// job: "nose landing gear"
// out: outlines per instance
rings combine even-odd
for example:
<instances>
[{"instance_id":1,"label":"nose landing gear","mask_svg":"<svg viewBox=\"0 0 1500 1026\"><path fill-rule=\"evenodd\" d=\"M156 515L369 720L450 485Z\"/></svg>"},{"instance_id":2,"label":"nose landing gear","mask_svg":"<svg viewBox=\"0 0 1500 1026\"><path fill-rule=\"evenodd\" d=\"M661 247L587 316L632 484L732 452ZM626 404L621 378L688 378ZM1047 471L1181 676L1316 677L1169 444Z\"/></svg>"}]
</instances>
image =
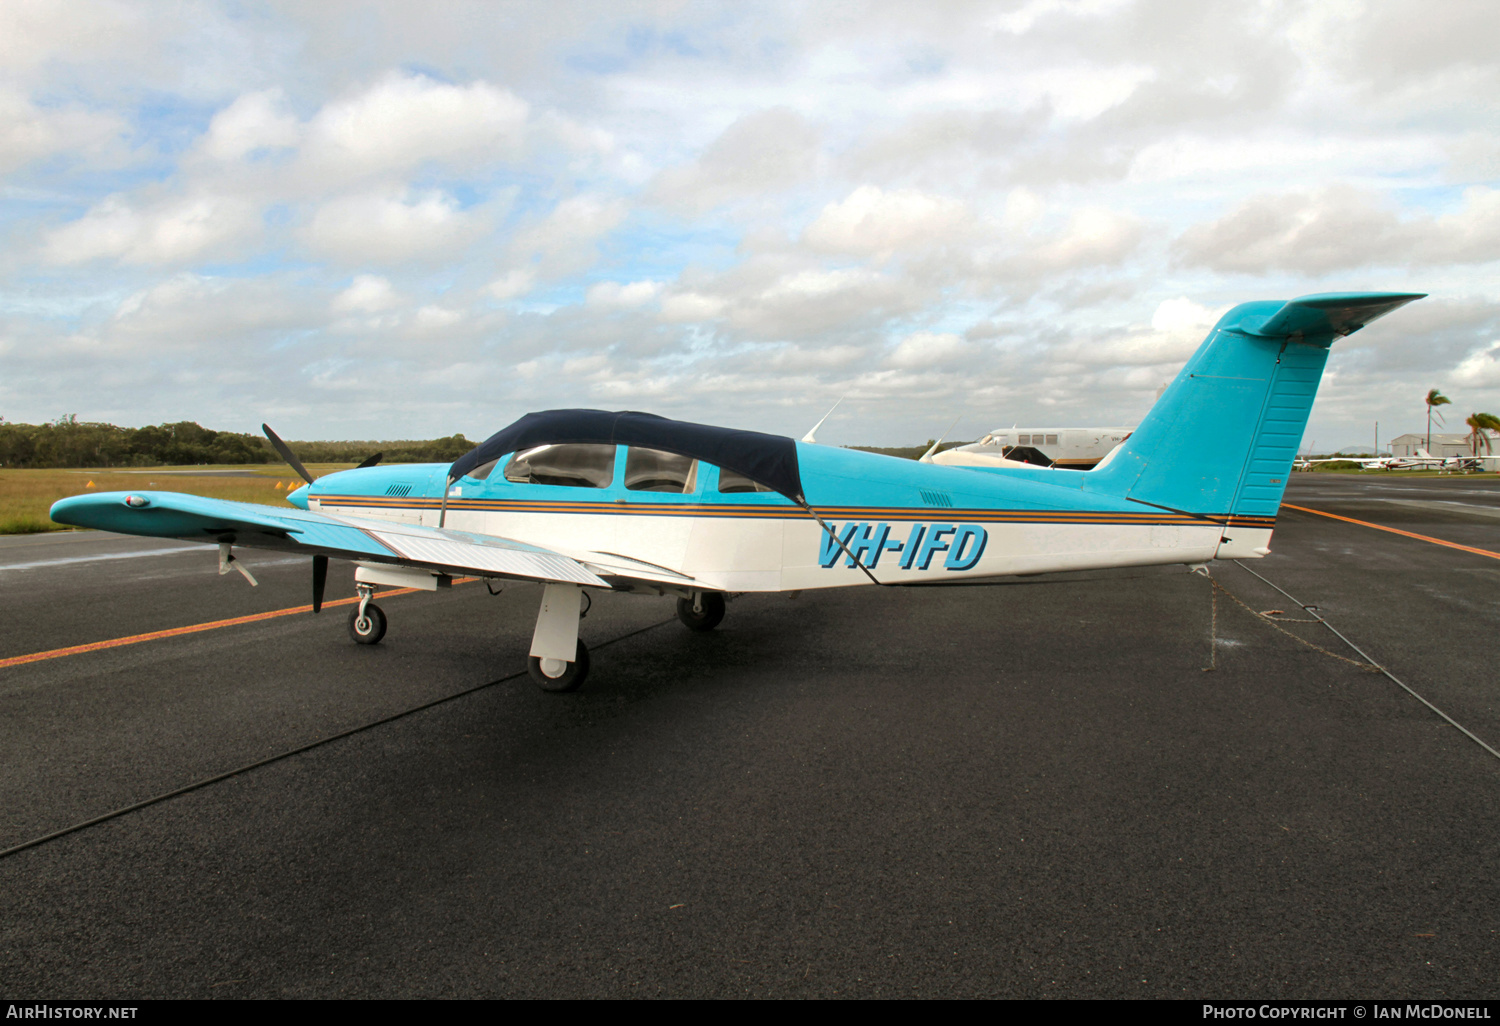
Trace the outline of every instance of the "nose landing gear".
<instances>
[{"instance_id":1,"label":"nose landing gear","mask_svg":"<svg viewBox=\"0 0 1500 1026\"><path fill-rule=\"evenodd\" d=\"M374 591L373 586L359 582L356 586L360 599L359 605L351 612L348 623L348 627L351 638L357 643L364 645L379 644L387 630L387 618L381 609L370 601Z\"/></svg>"}]
</instances>

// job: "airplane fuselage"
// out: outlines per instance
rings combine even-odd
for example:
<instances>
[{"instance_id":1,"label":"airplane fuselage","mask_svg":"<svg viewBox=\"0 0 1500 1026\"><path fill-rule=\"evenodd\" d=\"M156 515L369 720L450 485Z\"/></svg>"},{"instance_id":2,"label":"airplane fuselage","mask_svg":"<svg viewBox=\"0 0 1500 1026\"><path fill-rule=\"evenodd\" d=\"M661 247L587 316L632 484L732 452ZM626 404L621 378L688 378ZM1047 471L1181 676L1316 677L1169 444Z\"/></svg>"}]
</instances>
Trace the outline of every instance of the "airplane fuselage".
<instances>
[{"instance_id":1,"label":"airplane fuselage","mask_svg":"<svg viewBox=\"0 0 1500 1026\"><path fill-rule=\"evenodd\" d=\"M1086 491L1082 474L1059 487L1048 471L950 469L875 454L798 443L798 456L812 513L777 492L721 492L719 468L700 462L688 492L631 490L623 478L629 450L622 445L607 486L591 487L516 482L495 470L484 480L460 477L443 500L446 465L387 466L327 475L306 491L309 510L428 527L513 538L599 565L598 554L618 554L692 579L700 587L733 592L800 590L878 583L906 584L1114 566L1204 562L1215 557L1263 556L1272 524L1266 517L1209 517L1177 513Z\"/></svg>"}]
</instances>

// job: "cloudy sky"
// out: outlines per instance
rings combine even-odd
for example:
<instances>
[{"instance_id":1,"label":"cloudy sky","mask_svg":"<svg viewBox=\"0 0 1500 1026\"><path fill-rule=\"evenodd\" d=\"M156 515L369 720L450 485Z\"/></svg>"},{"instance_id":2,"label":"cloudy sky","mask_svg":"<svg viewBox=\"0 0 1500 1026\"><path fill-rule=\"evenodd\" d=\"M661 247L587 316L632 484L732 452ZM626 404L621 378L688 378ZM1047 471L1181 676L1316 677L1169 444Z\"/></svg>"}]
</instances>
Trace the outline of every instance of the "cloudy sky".
<instances>
[{"instance_id":1,"label":"cloudy sky","mask_svg":"<svg viewBox=\"0 0 1500 1026\"><path fill-rule=\"evenodd\" d=\"M1305 442L1325 448L1421 428L1428 387L1451 395L1450 425L1477 410L1500 412L1500 12L1492 0L1000 0L984 3L590 2L206 3L4 0L0 15L0 417L32 423L65 414L128 425L183 419L254 432L263 419L296 438L484 437L528 410L573 406L630 409L799 436L846 393L820 442L910 445L948 428L965 438L1014 422L1064 426L1136 422L1219 314L1237 302L1344 289L1430 292L1432 296L1337 345Z\"/></svg>"}]
</instances>

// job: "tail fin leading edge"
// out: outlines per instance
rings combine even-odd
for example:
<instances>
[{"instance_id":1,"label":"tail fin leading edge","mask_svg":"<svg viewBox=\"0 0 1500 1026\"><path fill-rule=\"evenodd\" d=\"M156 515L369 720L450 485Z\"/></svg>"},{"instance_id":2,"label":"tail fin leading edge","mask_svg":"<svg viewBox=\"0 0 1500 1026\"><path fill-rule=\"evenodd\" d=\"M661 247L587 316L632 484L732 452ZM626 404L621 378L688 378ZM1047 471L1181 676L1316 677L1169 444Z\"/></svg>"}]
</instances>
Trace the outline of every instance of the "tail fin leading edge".
<instances>
[{"instance_id":1,"label":"tail fin leading edge","mask_svg":"<svg viewBox=\"0 0 1500 1026\"><path fill-rule=\"evenodd\" d=\"M1244 303L1227 312L1109 464L1088 473L1085 489L1119 495L1144 504L1208 516L1275 517L1333 341L1426 294L1342 293L1306 296L1283 303L1275 301Z\"/></svg>"}]
</instances>

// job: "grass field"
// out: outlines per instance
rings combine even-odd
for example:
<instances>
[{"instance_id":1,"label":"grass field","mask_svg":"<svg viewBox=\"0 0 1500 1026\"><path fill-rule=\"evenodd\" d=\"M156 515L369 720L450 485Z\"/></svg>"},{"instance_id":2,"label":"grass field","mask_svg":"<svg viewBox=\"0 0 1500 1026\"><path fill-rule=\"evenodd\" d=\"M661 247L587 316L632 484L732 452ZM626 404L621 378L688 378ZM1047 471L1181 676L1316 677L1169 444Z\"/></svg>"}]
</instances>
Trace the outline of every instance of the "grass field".
<instances>
[{"instance_id":1,"label":"grass field","mask_svg":"<svg viewBox=\"0 0 1500 1026\"><path fill-rule=\"evenodd\" d=\"M145 490L183 492L218 498L271 505L285 505L284 495L303 482L286 467L154 467L146 470L0 469L0 535L72 529L52 522L47 514L53 502L65 497L90 492ZM314 476L348 468L353 464L312 465L307 468ZM214 470L250 470L245 476L210 476Z\"/></svg>"}]
</instances>

